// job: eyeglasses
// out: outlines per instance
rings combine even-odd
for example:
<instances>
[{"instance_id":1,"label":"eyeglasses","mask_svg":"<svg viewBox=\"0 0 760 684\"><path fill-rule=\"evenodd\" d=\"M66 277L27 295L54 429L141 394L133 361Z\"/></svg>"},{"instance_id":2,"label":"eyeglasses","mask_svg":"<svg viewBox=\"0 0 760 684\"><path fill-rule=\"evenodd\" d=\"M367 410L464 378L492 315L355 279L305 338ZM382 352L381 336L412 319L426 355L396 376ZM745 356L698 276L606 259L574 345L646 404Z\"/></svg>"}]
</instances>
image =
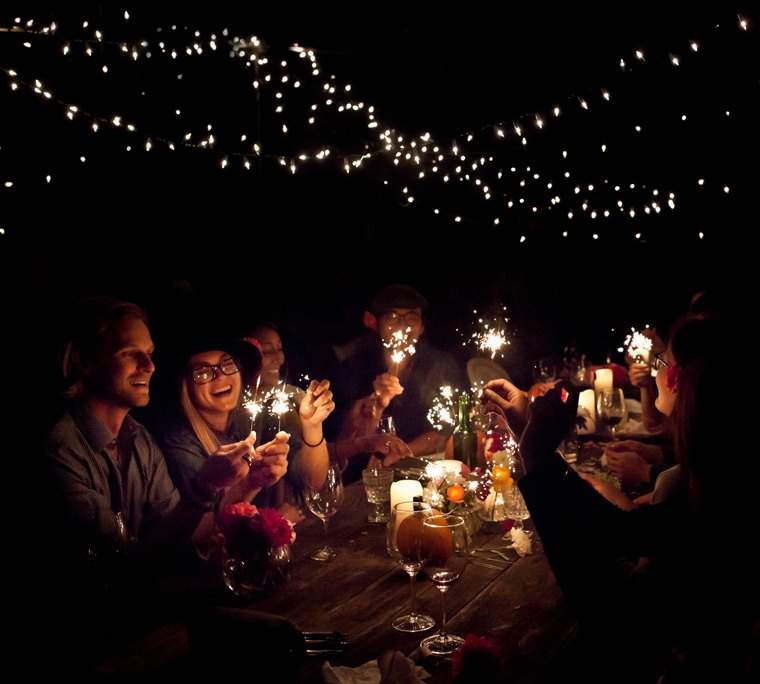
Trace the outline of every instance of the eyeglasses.
<instances>
[{"instance_id":1,"label":"eyeglasses","mask_svg":"<svg viewBox=\"0 0 760 684\"><path fill-rule=\"evenodd\" d=\"M664 368L668 368L672 365L664 358L664 352L662 352L654 355L654 359L652 363L652 370L657 371Z\"/></svg>"},{"instance_id":2,"label":"eyeglasses","mask_svg":"<svg viewBox=\"0 0 760 684\"><path fill-rule=\"evenodd\" d=\"M389 318L394 321L401 321L408 325L413 325L419 323L421 320L421 312L412 310L404 313L393 311L388 313Z\"/></svg>"},{"instance_id":3,"label":"eyeglasses","mask_svg":"<svg viewBox=\"0 0 760 684\"><path fill-rule=\"evenodd\" d=\"M221 364L209 364L198 366L192 369L191 376L194 383L199 385L208 383L214 380L220 372L225 375L233 375L239 372L239 366L233 358L229 357L222 360Z\"/></svg>"}]
</instances>

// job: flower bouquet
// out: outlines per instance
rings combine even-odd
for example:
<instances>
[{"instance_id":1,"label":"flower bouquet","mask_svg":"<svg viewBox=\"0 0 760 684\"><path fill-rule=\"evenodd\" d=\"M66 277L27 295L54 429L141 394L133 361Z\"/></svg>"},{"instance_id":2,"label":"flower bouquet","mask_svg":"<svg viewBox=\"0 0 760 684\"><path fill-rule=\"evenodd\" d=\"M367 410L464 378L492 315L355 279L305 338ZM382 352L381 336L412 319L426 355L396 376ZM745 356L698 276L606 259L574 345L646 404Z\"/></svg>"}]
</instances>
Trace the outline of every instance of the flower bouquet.
<instances>
[{"instance_id":1,"label":"flower bouquet","mask_svg":"<svg viewBox=\"0 0 760 684\"><path fill-rule=\"evenodd\" d=\"M224 539L223 576L225 584L238 598L249 599L258 593L273 589L287 579L291 562L290 547L296 537L294 526L274 509L257 507L247 503L238 503L227 506L220 512L217 522Z\"/></svg>"}]
</instances>

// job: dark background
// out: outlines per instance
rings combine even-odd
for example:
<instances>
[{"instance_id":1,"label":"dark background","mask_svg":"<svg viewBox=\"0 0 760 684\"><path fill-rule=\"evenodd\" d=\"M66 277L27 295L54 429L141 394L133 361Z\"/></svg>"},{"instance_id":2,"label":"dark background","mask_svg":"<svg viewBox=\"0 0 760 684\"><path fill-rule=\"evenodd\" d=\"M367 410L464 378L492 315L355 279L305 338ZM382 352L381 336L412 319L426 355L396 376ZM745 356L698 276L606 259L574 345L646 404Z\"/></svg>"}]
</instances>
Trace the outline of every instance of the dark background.
<instances>
[{"instance_id":1,"label":"dark background","mask_svg":"<svg viewBox=\"0 0 760 684\"><path fill-rule=\"evenodd\" d=\"M28 317L51 361L66 328L67 307L81 295L110 294L143 303L149 310L159 342L168 341L181 310L214 327L264 320L280 322L293 356L303 356L325 342L343 342L360 332L360 312L371 294L387 282L409 282L431 299L430 335L441 346L455 349L473 308L507 305L514 341L503 364L521 379L527 363L574 340L594 361L620 345L625 326L657 325L662 330L686 308L691 293L708 286L741 298L742 260L757 226L758 14L749 6L708 3L703 9L627 4L623 9L437 4L412 12L406 5L304 10L294 4L271 14L258 3L235 9L232 2L195 7L170 3L67 3L63 9L4 1L0 27L17 16L60 25L55 38L31 38L33 49L23 47L26 38L0 33L0 66L39 78L64 101L107 117L118 112L152 135L179 138L212 122L217 140L215 151L143 151L144 136L106 127L93 136L85 124L67 122L63 109L26 92L12 93L0 79L0 179L13 178L12 190L0 188L0 228L4 296ZM304 166L294 177L269 158L245 173L238 162L220 170L224 152L239 150L242 130L260 139L268 155L329 143L335 150L360 154L376 137L361 118L326 116L313 131L304 125L311 91L288 99L284 118L272 113L271 99L262 96L260 128L250 71L222 55L131 63L103 45L90 60L80 46L64 58L60 46L68 39L91 38L94 27L103 28L107 42L156 36L155 27L177 25L171 44L190 44L185 29L259 36L271 60L300 65L288 46L294 42L316 49L324 74L353 85L352 96L375 105L382 129L386 125L415 136L427 130L441 141L455 138L470 154L496 155L499 168L531 166L560 181L566 168L574 175L554 188L564 202L555 210L533 216L525 208L507 212L504 197L518 197L517 176L500 187L490 205L462 188L421 181L381 156L347 177L335 162ZM624 198L639 207L653 188L677 192L677 210L601 221L566 216L576 184L595 184L599 206L614 206L610 186L637 184ZM511 132L511 122L521 120L530 142L524 148ZM489 124L504 122L509 139L497 144ZM530 183L525 193L528 202L553 195ZM524 123L539 110L548 123L543 132ZM398 189L410 186L417 201L408 207ZM752 22L749 33L738 30L737 12ZM688 40L700 40L700 54L689 56ZM682 56L681 68L668 65L670 51ZM600 88L613 93L611 103L601 104ZM558 103L564 116L554 121L549 110ZM632 52L641 47L648 59L638 64ZM576 97L586 97L592 108L584 113ZM279 134L282 121L291 128L287 137ZM480 131L469 144L463 134Z\"/></svg>"}]
</instances>

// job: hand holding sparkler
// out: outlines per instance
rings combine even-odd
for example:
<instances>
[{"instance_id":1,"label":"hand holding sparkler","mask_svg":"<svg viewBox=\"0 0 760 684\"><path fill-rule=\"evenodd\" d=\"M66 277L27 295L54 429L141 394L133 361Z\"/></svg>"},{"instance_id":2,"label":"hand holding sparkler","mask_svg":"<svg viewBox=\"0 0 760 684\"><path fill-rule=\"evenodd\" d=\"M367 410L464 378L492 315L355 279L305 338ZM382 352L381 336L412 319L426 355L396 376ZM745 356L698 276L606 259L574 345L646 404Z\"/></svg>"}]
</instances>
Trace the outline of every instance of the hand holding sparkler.
<instances>
[{"instance_id":1,"label":"hand holding sparkler","mask_svg":"<svg viewBox=\"0 0 760 684\"><path fill-rule=\"evenodd\" d=\"M287 456L289 452L289 434L281 431L277 433L274 439L255 450L254 462L248 474L248 482L255 487L270 487L277 483L287 472L288 465Z\"/></svg>"},{"instance_id":2,"label":"hand holding sparkler","mask_svg":"<svg viewBox=\"0 0 760 684\"><path fill-rule=\"evenodd\" d=\"M630 334L625 338L624 345L629 359L636 364L647 364L650 362L653 345L654 332L647 327L644 332L640 332L632 328Z\"/></svg>"},{"instance_id":3,"label":"hand holding sparkler","mask_svg":"<svg viewBox=\"0 0 760 684\"><path fill-rule=\"evenodd\" d=\"M640 388L652 386L655 381L650 368L647 364L634 363L629 366L629 379L632 385Z\"/></svg>"},{"instance_id":4,"label":"hand holding sparkler","mask_svg":"<svg viewBox=\"0 0 760 684\"><path fill-rule=\"evenodd\" d=\"M387 408L393 398L403 393L404 389L397 376L389 373L385 373L376 377L373 383L374 393L377 401L383 409Z\"/></svg>"},{"instance_id":5,"label":"hand holding sparkler","mask_svg":"<svg viewBox=\"0 0 760 684\"><path fill-rule=\"evenodd\" d=\"M319 427L332 412L335 406L329 380L324 380L320 381L312 380L299 406L299 413L304 429Z\"/></svg>"},{"instance_id":6,"label":"hand holding sparkler","mask_svg":"<svg viewBox=\"0 0 760 684\"><path fill-rule=\"evenodd\" d=\"M215 452L205 459L202 467L196 479L201 489L213 491L227 488L244 479L251 466L251 459L255 461L255 456L250 456L253 452L253 442L256 433L252 433L247 439L234 443L222 445Z\"/></svg>"},{"instance_id":7,"label":"hand holding sparkler","mask_svg":"<svg viewBox=\"0 0 760 684\"><path fill-rule=\"evenodd\" d=\"M508 417L516 418L522 428L527 420L528 406L529 403L527 393L521 390L506 379L497 379L488 382L485 386L481 400L485 403L491 402L505 413Z\"/></svg>"}]
</instances>

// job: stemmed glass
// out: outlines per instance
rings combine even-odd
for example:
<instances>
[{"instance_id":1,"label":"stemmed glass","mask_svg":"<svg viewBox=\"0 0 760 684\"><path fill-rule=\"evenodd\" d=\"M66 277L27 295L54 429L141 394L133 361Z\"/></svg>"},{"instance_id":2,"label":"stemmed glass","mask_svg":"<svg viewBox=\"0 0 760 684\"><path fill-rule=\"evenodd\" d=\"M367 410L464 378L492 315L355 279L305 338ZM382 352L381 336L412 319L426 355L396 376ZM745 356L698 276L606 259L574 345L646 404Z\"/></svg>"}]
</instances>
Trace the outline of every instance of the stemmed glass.
<instances>
[{"instance_id":1,"label":"stemmed glass","mask_svg":"<svg viewBox=\"0 0 760 684\"><path fill-rule=\"evenodd\" d=\"M383 414L379 421L376 429L376 433L390 435L397 437L397 433L393 417L389 414ZM380 453L375 455L376 457L382 463L386 454ZM408 452L405 457L414 457L414 455L410 448L405 444ZM390 440L385 445L390 448Z\"/></svg>"},{"instance_id":2,"label":"stemmed glass","mask_svg":"<svg viewBox=\"0 0 760 684\"><path fill-rule=\"evenodd\" d=\"M553 381L557 376L557 369L555 360L547 357L548 358L541 358L534 362L532 369L534 382L539 383L544 383Z\"/></svg>"},{"instance_id":3,"label":"stemmed glass","mask_svg":"<svg viewBox=\"0 0 760 684\"><path fill-rule=\"evenodd\" d=\"M328 529L329 519L336 514L343 500L343 489L342 478L340 470L335 464L331 464L328 468L326 477L321 487L317 489L307 488L305 498L306 504L310 511L323 522L325 534L325 545L310 555L310 559L320 561L330 561L336 556L336 552L329 546Z\"/></svg>"},{"instance_id":4,"label":"stemmed glass","mask_svg":"<svg viewBox=\"0 0 760 684\"><path fill-rule=\"evenodd\" d=\"M423 640L420 646L435 655L444 656L453 653L464 643L464 638L446 633L446 595L451 585L459 580L469 560L469 538L463 517L455 515L433 515L423 520L424 536L423 552L427 562L427 574L441 594L441 623L437 633Z\"/></svg>"},{"instance_id":5,"label":"stemmed glass","mask_svg":"<svg viewBox=\"0 0 760 684\"><path fill-rule=\"evenodd\" d=\"M410 501L397 503L393 509L387 529L387 545L389 553L410 577L411 595L411 609L409 613L396 618L391 624L395 629L405 632L416 632L428 630L434 626L435 622L431 616L416 613L416 602L415 579L425 560L424 548L424 520L433 514L430 504Z\"/></svg>"},{"instance_id":6,"label":"stemmed glass","mask_svg":"<svg viewBox=\"0 0 760 684\"><path fill-rule=\"evenodd\" d=\"M622 389L614 389L600 391L597 400L597 412L598 416L601 420L610 430L611 435L615 437L617 432L618 426L626 420L627 416L627 412L624 395Z\"/></svg>"}]
</instances>

